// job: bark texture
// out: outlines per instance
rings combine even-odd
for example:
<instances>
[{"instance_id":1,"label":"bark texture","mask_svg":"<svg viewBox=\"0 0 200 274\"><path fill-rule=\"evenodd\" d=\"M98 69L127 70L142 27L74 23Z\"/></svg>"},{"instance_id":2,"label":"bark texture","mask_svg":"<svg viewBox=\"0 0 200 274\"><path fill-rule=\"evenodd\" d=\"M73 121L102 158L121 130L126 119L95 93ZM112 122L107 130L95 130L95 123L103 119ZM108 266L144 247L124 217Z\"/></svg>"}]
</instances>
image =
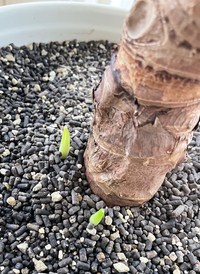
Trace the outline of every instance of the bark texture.
<instances>
[{"instance_id":1,"label":"bark texture","mask_svg":"<svg viewBox=\"0 0 200 274\"><path fill-rule=\"evenodd\" d=\"M198 122L200 111L200 0L136 0L125 21L120 43L113 53L110 66L106 70L100 83L93 91L93 96L95 111L92 123L90 136L85 154L86 174L92 190L104 199L108 205L133 206L141 205L155 194L161 185L167 172L184 160L187 147L192 137L192 131Z\"/></svg>"}]
</instances>

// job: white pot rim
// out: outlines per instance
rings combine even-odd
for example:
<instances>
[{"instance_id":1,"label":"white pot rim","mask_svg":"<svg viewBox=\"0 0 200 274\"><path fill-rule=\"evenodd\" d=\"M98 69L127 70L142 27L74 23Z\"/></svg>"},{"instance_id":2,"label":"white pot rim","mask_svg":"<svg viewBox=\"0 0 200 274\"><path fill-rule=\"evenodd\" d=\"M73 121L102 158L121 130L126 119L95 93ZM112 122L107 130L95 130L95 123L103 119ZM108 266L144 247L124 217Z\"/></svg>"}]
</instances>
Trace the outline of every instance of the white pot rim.
<instances>
[{"instance_id":1,"label":"white pot rim","mask_svg":"<svg viewBox=\"0 0 200 274\"><path fill-rule=\"evenodd\" d=\"M86 7L92 7L104 10L118 10L118 11L127 13L127 9L125 8L109 5L103 4L99 4L83 2L75 2L57 1L42 1L38 2L29 2L13 4L8 5L0 6L0 13L4 11L11 10L17 8L21 9L22 7L33 6L50 6L48 5L55 6L59 5L66 6L72 6L77 7L75 6Z\"/></svg>"},{"instance_id":2,"label":"white pot rim","mask_svg":"<svg viewBox=\"0 0 200 274\"><path fill-rule=\"evenodd\" d=\"M117 7L98 4L57 1L47 2L40 2L24 3L0 7L0 47L13 43L19 46L26 45L33 42L41 42L46 43L52 41L62 41L75 39L84 41L95 40L107 40L110 42L118 43L120 39L124 19L128 10Z\"/></svg>"}]
</instances>

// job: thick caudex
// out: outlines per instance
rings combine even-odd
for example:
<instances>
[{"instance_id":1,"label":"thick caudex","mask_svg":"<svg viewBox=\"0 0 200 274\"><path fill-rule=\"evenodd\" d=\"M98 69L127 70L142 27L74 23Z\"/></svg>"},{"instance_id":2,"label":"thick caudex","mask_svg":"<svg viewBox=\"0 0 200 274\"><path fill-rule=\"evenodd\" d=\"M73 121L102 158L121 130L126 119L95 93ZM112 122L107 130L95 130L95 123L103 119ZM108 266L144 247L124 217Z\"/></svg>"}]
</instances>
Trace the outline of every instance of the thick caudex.
<instances>
[{"instance_id":1,"label":"thick caudex","mask_svg":"<svg viewBox=\"0 0 200 274\"><path fill-rule=\"evenodd\" d=\"M192 131L198 122L200 111L200 0L136 0L133 6L125 20L120 44L113 53L110 66L106 70L101 81L93 93L95 109L94 117L91 126L91 131L85 155L86 173L92 190L106 201L108 205L135 206L142 204L153 196L160 187L167 172L175 167L184 160L187 147L192 137Z\"/></svg>"}]
</instances>

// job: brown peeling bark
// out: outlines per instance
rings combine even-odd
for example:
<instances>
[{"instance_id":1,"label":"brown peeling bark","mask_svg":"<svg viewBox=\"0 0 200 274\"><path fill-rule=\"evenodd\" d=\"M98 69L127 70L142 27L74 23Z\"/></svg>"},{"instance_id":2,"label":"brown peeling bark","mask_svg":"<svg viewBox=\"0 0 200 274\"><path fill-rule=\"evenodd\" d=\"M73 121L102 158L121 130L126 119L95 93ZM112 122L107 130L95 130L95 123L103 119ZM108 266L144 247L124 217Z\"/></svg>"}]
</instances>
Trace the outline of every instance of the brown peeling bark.
<instances>
[{"instance_id":1,"label":"brown peeling bark","mask_svg":"<svg viewBox=\"0 0 200 274\"><path fill-rule=\"evenodd\" d=\"M86 174L92 190L106 201L108 205L135 206L142 204L153 196L160 187L167 172L183 161L188 144L192 137L192 131L199 120L200 106L200 0L136 0L124 24L122 36L120 44L113 54L110 67L106 69L103 77L93 94L95 109L94 117L92 122L90 136L85 154Z\"/></svg>"}]
</instances>

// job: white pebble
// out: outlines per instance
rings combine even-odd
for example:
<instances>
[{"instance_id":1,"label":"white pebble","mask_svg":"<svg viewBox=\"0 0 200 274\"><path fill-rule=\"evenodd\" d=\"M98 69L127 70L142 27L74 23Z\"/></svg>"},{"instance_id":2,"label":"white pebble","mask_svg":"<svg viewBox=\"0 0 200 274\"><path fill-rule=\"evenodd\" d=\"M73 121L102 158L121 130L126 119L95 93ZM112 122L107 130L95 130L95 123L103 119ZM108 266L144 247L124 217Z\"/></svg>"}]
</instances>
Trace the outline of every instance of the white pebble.
<instances>
[{"instance_id":1,"label":"white pebble","mask_svg":"<svg viewBox=\"0 0 200 274\"><path fill-rule=\"evenodd\" d=\"M28 274L29 273L29 269L27 267L22 269L21 270L21 274Z\"/></svg>"},{"instance_id":2,"label":"white pebble","mask_svg":"<svg viewBox=\"0 0 200 274\"><path fill-rule=\"evenodd\" d=\"M144 257L140 257L140 261L144 263L147 263L148 262L148 258Z\"/></svg>"},{"instance_id":3,"label":"white pebble","mask_svg":"<svg viewBox=\"0 0 200 274\"><path fill-rule=\"evenodd\" d=\"M72 224L76 222L76 216L71 216L69 219L70 223Z\"/></svg>"},{"instance_id":4,"label":"white pebble","mask_svg":"<svg viewBox=\"0 0 200 274\"><path fill-rule=\"evenodd\" d=\"M48 76L45 76L41 79L44 81L48 81L49 80Z\"/></svg>"},{"instance_id":5,"label":"white pebble","mask_svg":"<svg viewBox=\"0 0 200 274\"><path fill-rule=\"evenodd\" d=\"M9 119L10 120L12 118L10 114L7 114L5 117L5 119Z\"/></svg>"},{"instance_id":6,"label":"white pebble","mask_svg":"<svg viewBox=\"0 0 200 274\"><path fill-rule=\"evenodd\" d=\"M96 235L96 231L97 232L95 228L91 229L86 228L87 232L92 235L94 235L92 236Z\"/></svg>"},{"instance_id":7,"label":"white pebble","mask_svg":"<svg viewBox=\"0 0 200 274\"><path fill-rule=\"evenodd\" d=\"M92 72L95 72L96 70L96 68L94 67L89 67L88 70Z\"/></svg>"},{"instance_id":8,"label":"white pebble","mask_svg":"<svg viewBox=\"0 0 200 274\"><path fill-rule=\"evenodd\" d=\"M178 245L181 246L182 244L181 243L179 238L174 234L173 236L172 234L172 245L177 245L178 247ZM181 245L180 245L180 244L181 244Z\"/></svg>"},{"instance_id":9,"label":"white pebble","mask_svg":"<svg viewBox=\"0 0 200 274\"><path fill-rule=\"evenodd\" d=\"M24 254L26 254L26 252L28 248L28 244L26 243L21 243L17 245L17 248Z\"/></svg>"},{"instance_id":10,"label":"white pebble","mask_svg":"<svg viewBox=\"0 0 200 274\"><path fill-rule=\"evenodd\" d=\"M73 152L74 150L74 149L71 145L69 148L69 151Z\"/></svg>"},{"instance_id":11,"label":"white pebble","mask_svg":"<svg viewBox=\"0 0 200 274\"><path fill-rule=\"evenodd\" d=\"M106 216L105 219L106 226L107 225L111 225L112 223L112 218L110 216Z\"/></svg>"},{"instance_id":12,"label":"white pebble","mask_svg":"<svg viewBox=\"0 0 200 274\"><path fill-rule=\"evenodd\" d=\"M8 171L9 173L8 169L2 168L1 167L0 172L4 177L7 173Z\"/></svg>"},{"instance_id":13,"label":"white pebble","mask_svg":"<svg viewBox=\"0 0 200 274\"><path fill-rule=\"evenodd\" d=\"M33 257L33 262L35 266L35 268L37 272L42 272L46 270L47 268L47 267L40 259L40 261L34 258Z\"/></svg>"},{"instance_id":14,"label":"white pebble","mask_svg":"<svg viewBox=\"0 0 200 274\"><path fill-rule=\"evenodd\" d=\"M82 165L81 164L77 164L77 166L80 170L82 167Z\"/></svg>"},{"instance_id":15,"label":"white pebble","mask_svg":"<svg viewBox=\"0 0 200 274\"><path fill-rule=\"evenodd\" d=\"M9 197L9 199L8 197L6 201L9 205L14 206L16 205L16 201L14 197Z\"/></svg>"},{"instance_id":16,"label":"white pebble","mask_svg":"<svg viewBox=\"0 0 200 274\"><path fill-rule=\"evenodd\" d=\"M121 273L122 272L128 272L129 271L129 267L123 263L122 262L118 262L118 263L113 264L114 268L119 272Z\"/></svg>"},{"instance_id":17,"label":"white pebble","mask_svg":"<svg viewBox=\"0 0 200 274\"><path fill-rule=\"evenodd\" d=\"M169 256L169 257L172 261L176 261L177 257L175 253L176 252L171 252Z\"/></svg>"},{"instance_id":18,"label":"white pebble","mask_svg":"<svg viewBox=\"0 0 200 274\"><path fill-rule=\"evenodd\" d=\"M47 250L49 250L53 247L49 244L45 246L46 251Z\"/></svg>"},{"instance_id":19,"label":"white pebble","mask_svg":"<svg viewBox=\"0 0 200 274\"><path fill-rule=\"evenodd\" d=\"M13 123L15 126L20 124L21 123L21 119L19 118L15 120L14 119Z\"/></svg>"},{"instance_id":20,"label":"white pebble","mask_svg":"<svg viewBox=\"0 0 200 274\"><path fill-rule=\"evenodd\" d=\"M80 193L78 193L78 198L79 202L82 201L82 197Z\"/></svg>"},{"instance_id":21,"label":"white pebble","mask_svg":"<svg viewBox=\"0 0 200 274\"><path fill-rule=\"evenodd\" d=\"M18 87L13 87L9 90L15 91L18 90Z\"/></svg>"},{"instance_id":22,"label":"white pebble","mask_svg":"<svg viewBox=\"0 0 200 274\"><path fill-rule=\"evenodd\" d=\"M100 48L104 50L105 50L105 46L102 44L100 44L99 47Z\"/></svg>"},{"instance_id":23,"label":"white pebble","mask_svg":"<svg viewBox=\"0 0 200 274\"><path fill-rule=\"evenodd\" d=\"M20 272L20 270L14 268L13 271L15 274L19 274Z\"/></svg>"},{"instance_id":24,"label":"white pebble","mask_svg":"<svg viewBox=\"0 0 200 274\"><path fill-rule=\"evenodd\" d=\"M63 258L63 251L61 250L59 250L58 257L59 260L62 260Z\"/></svg>"},{"instance_id":25,"label":"white pebble","mask_svg":"<svg viewBox=\"0 0 200 274\"><path fill-rule=\"evenodd\" d=\"M34 90L37 91L41 91L40 85L36 84L35 83Z\"/></svg>"},{"instance_id":26,"label":"white pebble","mask_svg":"<svg viewBox=\"0 0 200 274\"><path fill-rule=\"evenodd\" d=\"M116 232L110 235L110 239L113 241L118 238L120 238L119 231Z\"/></svg>"},{"instance_id":27,"label":"white pebble","mask_svg":"<svg viewBox=\"0 0 200 274\"><path fill-rule=\"evenodd\" d=\"M58 191L57 192L53 192L51 195L52 199L53 202L57 202L61 200L62 200L63 197L61 195Z\"/></svg>"},{"instance_id":28,"label":"white pebble","mask_svg":"<svg viewBox=\"0 0 200 274\"><path fill-rule=\"evenodd\" d=\"M47 51L43 49L41 52L42 57L43 56L45 56L49 53Z\"/></svg>"},{"instance_id":29,"label":"white pebble","mask_svg":"<svg viewBox=\"0 0 200 274\"><path fill-rule=\"evenodd\" d=\"M32 176L33 180L40 180L42 176L42 174L40 173L36 173L36 174Z\"/></svg>"},{"instance_id":30,"label":"white pebble","mask_svg":"<svg viewBox=\"0 0 200 274\"><path fill-rule=\"evenodd\" d=\"M124 253L117 253L117 256L119 260L125 261L127 259Z\"/></svg>"},{"instance_id":31,"label":"white pebble","mask_svg":"<svg viewBox=\"0 0 200 274\"><path fill-rule=\"evenodd\" d=\"M42 184L40 182L34 186L33 191L35 192L36 191L40 191L38 190L42 189Z\"/></svg>"},{"instance_id":32,"label":"white pebble","mask_svg":"<svg viewBox=\"0 0 200 274\"><path fill-rule=\"evenodd\" d=\"M27 48L30 48L28 49L33 50L33 44L32 43L28 45L27 44Z\"/></svg>"},{"instance_id":33,"label":"white pebble","mask_svg":"<svg viewBox=\"0 0 200 274\"><path fill-rule=\"evenodd\" d=\"M19 82L14 78L12 80L12 84L15 85Z\"/></svg>"},{"instance_id":34,"label":"white pebble","mask_svg":"<svg viewBox=\"0 0 200 274\"><path fill-rule=\"evenodd\" d=\"M128 209L127 210L127 214L132 217L133 217L133 216L132 212Z\"/></svg>"},{"instance_id":35,"label":"white pebble","mask_svg":"<svg viewBox=\"0 0 200 274\"><path fill-rule=\"evenodd\" d=\"M174 270L173 273L174 274L180 274L181 273L179 269L178 268Z\"/></svg>"},{"instance_id":36,"label":"white pebble","mask_svg":"<svg viewBox=\"0 0 200 274\"><path fill-rule=\"evenodd\" d=\"M12 132L14 135L15 137L18 133L18 130L12 130Z\"/></svg>"},{"instance_id":37,"label":"white pebble","mask_svg":"<svg viewBox=\"0 0 200 274\"><path fill-rule=\"evenodd\" d=\"M5 149L5 150L2 154L3 157L5 157L9 155L10 155L10 151L7 149Z\"/></svg>"},{"instance_id":38,"label":"white pebble","mask_svg":"<svg viewBox=\"0 0 200 274\"><path fill-rule=\"evenodd\" d=\"M195 236L193 239L193 241L198 243L199 241L199 239Z\"/></svg>"},{"instance_id":39,"label":"white pebble","mask_svg":"<svg viewBox=\"0 0 200 274\"><path fill-rule=\"evenodd\" d=\"M61 112L65 112L65 107L64 106L60 106L60 110Z\"/></svg>"},{"instance_id":40,"label":"white pebble","mask_svg":"<svg viewBox=\"0 0 200 274\"><path fill-rule=\"evenodd\" d=\"M45 232L44 228L40 228L39 231L39 233L44 234Z\"/></svg>"},{"instance_id":41,"label":"white pebble","mask_svg":"<svg viewBox=\"0 0 200 274\"><path fill-rule=\"evenodd\" d=\"M52 71L49 73L50 77L55 77L56 75L55 71Z\"/></svg>"},{"instance_id":42,"label":"white pebble","mask_svg":"<svg viewBox=\"0 0 200 274\"><path fill-rule=\"evenodd\" d=\"M23 108L18 107L18 109L17 109L20 114Z\"/></svg>"},{"instance_id":43,"label":"white pebble","mask_svg":"<svg viewBox=\"0 0 200 274\"><path fill-rule=\"evenodd\" d=\"M155 237L150 231L147 237L149 240L153 242L153 240L154 242L156 238Z\"/></svg>"},{"instance_id":44,"label":"white pebble","mask_svg":"<svg viewBox=\"0 0 200 274\"><path fill-rule=\"evenodd\" d=\"M7 189L8 191L11 187L7 182L3 182L3 184Z\"/></svg>"},{"instance_id":45,"label":"white pebble","mask_svg":"<svg viewBox=\"0 0 200 274\"><path fill-rule=\"evenodd\" d=\"M9 61L15 62L15 59L13 55L9 54L4 57L8 60L6 61Z\"/></svg>"}]
</instances>

